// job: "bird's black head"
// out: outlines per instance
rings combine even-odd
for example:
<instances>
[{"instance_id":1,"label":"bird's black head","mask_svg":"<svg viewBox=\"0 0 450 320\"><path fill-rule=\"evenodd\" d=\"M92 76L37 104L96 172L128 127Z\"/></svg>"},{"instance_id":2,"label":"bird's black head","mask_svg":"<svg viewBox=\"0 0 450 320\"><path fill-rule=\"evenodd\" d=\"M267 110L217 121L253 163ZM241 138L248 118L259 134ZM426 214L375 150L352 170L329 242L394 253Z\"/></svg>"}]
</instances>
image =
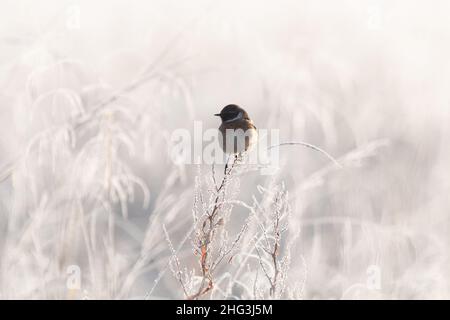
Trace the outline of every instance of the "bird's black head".
<instances>
[{"instance_id":1,"label":"bird's black head","mask_svg":"<svg viewBox=\"0 0 450 320\"><path fill-rule=\"evenodd\" d=\"M230 105L225 106L219 114L215 114L215 116L220 116L222 120L223 121L227 121L240 118L249 120L249 117L246 111L240 107L234 104L230 104Z\"/></svg>"}]
</instances>

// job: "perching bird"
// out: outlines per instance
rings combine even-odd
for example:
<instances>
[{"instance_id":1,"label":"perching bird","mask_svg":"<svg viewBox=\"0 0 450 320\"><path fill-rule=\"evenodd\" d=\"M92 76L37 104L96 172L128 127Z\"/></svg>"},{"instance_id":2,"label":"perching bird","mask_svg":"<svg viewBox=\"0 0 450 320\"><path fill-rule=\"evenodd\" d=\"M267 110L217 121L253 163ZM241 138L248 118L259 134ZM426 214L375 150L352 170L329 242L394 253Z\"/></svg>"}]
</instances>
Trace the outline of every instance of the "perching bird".
<instances>
[{"instance_id":1,"label":"perching bird","mask_svg":"<svg viewBox=\"0 0 450 320\"><path fill-rule=\"evenodd\" d=\"M221 146L224 152L228 154L238 154L251 149L257 142L257 130L247 112L242 108L233 104L231 104L224 107L220 113L214 116L221 116L222 123L219 128L220 135L219 140Z\"/></svg>"}]
</instances>

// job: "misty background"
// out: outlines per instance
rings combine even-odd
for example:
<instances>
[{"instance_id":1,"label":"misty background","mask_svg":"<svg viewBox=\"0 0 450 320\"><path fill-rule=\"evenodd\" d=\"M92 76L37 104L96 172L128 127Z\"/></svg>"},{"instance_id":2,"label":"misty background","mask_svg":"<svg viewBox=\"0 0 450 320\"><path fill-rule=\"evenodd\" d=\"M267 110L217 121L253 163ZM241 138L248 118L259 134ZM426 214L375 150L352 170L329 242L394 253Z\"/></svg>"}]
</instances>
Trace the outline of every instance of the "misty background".
<instances>
[{"instance_id":1,"label":"misty background","mask_svg":"<svg viewBox=\"0 0 450 320\"><path fill-rule=\"evenodd\" d=\"M254 170L239 177L239 199L247 203L262 195L258 186L268 186L273 180L285 184L292 209L290 228L299 234L292 248L289 277L301 287L291 298L318 299L402 299L450 297L450 184L449 113L450 30L448 1L238 1L16 1L2 0L0 14L0 279L0 298L183 298L182 291L167 266L171 253L161 227L165 225L174 245L179 246L190 227L196 177L210 177L210 166L176 165L170 160L168 142L173 129L182 128L192 130L194 120L202 121L205 129L219 127L219 120L212 115L233 102L246 109L258 128L280 129L280 141L304 141L319 146L342 162L344 169L334 168L322 154L299 146L280 147L280 168L274 176L262 176ZM196 260L188 243L179 250L179 260L189 269L196 268ZM235 207L228 227L238 230L247 213L244 207ZM79 266L81 281L72 287L67 282L72 266ZM239 298L253 298L237 287L232 294ZM247 271L239 283L251 283L252 270Z\"/></svg>"}]
</instances>

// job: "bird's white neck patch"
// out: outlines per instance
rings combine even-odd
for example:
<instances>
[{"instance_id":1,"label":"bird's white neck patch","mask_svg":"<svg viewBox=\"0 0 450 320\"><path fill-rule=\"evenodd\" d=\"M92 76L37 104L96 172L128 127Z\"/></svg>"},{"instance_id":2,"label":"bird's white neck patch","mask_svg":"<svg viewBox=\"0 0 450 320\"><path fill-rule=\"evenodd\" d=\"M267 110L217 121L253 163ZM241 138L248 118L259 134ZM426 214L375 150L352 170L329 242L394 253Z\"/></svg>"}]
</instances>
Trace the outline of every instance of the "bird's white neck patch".
<instances>
[{"instance_id":1,"label":"bird's white neck patch","mask_svg":"<svg viewBox=\"0 0 450 320\"><path fill-rule=\"evenodd\" d=\"M224 121L226 123L232 122L237 120L241 120L243 117L243 112L241 112L243 111L239 112L239 114L234 118Z\"/></svg>"}]
</instances>

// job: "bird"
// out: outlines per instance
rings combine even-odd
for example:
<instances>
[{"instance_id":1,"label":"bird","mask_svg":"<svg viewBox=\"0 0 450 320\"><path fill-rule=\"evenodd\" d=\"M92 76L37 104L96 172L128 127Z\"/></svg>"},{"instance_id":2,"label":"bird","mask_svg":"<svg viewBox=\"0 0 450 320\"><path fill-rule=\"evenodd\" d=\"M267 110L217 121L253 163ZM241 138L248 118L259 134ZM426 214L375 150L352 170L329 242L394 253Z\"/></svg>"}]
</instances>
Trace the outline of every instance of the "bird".
<instances>
[{"instance_id":1,"label":"bird","mask_svg":"<svg viewBox=\"0 0 450 320\"><path fill-rule=\"evenodd\" d=\"M257 143L258 134L257 129L250 118L247 112L239 106L235 104L229 104L224 107L221 112L214 115L220 117L222 122L219 128L219 143L224 153L229 155L231 154L238 155L251 150L253 146Z\"/></svg>"}]
</instances>

